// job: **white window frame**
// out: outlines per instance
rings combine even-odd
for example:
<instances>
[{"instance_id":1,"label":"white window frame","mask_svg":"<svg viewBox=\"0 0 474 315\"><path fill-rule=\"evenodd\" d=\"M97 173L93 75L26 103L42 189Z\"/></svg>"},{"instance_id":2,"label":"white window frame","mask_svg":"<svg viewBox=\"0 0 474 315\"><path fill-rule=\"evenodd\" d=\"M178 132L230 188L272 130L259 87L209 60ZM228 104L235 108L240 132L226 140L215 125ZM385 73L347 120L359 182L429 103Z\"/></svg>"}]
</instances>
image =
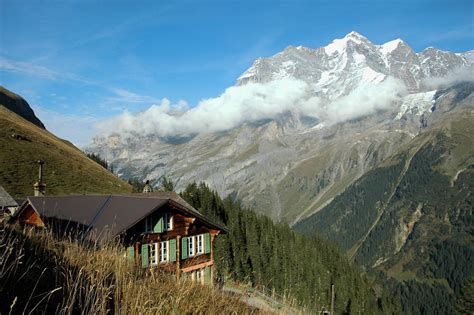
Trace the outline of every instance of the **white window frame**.
<instances>
[{"instance_id":1,"label":"white window frame","mask_svg":"<svg viewBox=\"0 0 474 315\"><path fill-rule=\"evenodd\" d=\"M188 238L188 256L191 257L195 256L196 255L195 250L195 238L196 237L192 236Z\"/></svg>"},{"instance_id":2,"label":"white window frame","mask_svg":"<svg viewBox=\"0 0 474 315\"><path fill-rule=\"evenodd\" d=\"M165 263L169 262L169 241L163 241L161 242L160 242L159 261L161 263Z\"/></svg>"},{"instance_id":3,"label":"white window frame","mask_svg":"<svg viewBox=\"0 0 474 315\"><path fill-rule=\"evenodd\" d=\"M198 283L204 284L204 269L199 269L192 272L193 275L192 280Z\"/></svg>"},{"instance_id":4,"label":"white window frame","mask_svg":"<svg viewBox=\"0 0 474 315\"><path fill-rule=\"evenodd\" d=\"M148 245L149 247L149 264L153 266L158 265L158 261L159 257L158 256L159 250L158 243L152 243Z\"/></svg>"},{"instance_id":5,"label":"white window frame","mask_svg":"<svg viewBox=\"0 0 474 315\"><path fill-rule=\"evenodd\" d=\"M196 255L199 255L204 253L204 235L202 234L196 236Z\"/></svg>"},{"instance_id":6,"label":"white window frame","mask_svg":"<svg viewBox=\"0 0 474 315\"><path fill-rule=\"evenodd\" d=\"M164 229L165 231L169 231L173 230L174 224L173 215L170 213L165 213L163 218L164 222Z\"/></svg>"}]
</instances>

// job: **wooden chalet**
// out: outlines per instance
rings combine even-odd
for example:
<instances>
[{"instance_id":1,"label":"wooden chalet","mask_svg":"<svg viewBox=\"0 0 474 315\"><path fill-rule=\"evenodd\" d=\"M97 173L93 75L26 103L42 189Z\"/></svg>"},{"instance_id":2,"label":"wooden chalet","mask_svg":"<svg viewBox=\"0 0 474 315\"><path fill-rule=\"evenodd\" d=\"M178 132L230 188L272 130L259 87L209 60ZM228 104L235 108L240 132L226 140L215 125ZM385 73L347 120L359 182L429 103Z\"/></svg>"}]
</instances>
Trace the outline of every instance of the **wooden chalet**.
<instances>
[{"instance_id":1,"label":"wooden chalet","mask_svg":"<svg viewBox=\"0 0 474 315\"><path fill-rule=\"evenodd\" d=\"M100 245L114 238L118 238L124 246L124 256L145 268L157 268L176 273L177 277L188 277L198 282L212 284L214 276L214 262L213 243L218 233L226 233L226 228L211 221L173 192L150 193L125 195L84 195L62 196L42 196L28 197L15 214L13 220L22 225L31 225L43 228L50 228L61 233L68 233L73 232L78 239Z\"/></svg>"}]
</instances>

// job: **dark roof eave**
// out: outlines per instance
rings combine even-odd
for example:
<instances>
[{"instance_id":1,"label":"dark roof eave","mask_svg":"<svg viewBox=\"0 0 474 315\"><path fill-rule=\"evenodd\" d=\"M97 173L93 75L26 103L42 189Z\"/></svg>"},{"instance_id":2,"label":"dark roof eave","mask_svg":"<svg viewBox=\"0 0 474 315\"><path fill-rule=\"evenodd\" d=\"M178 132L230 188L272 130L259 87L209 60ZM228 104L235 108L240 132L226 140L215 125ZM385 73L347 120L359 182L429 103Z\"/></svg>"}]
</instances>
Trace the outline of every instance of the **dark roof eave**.
<instances>
[{"instance_id":1,"label":"dark roof eave","mask_svg":"<svg viewBox=\"0 0 474 315\"><path fill-rule=\"evenodd\" d=\"M229 233L228 228L224 226L214 222L203 215L198 211L191 206L178 201L171 198L167 198L167 203L169 203L189 214L197 218L205 224L209 226L210 228L219 230L225 233ZM26 205L30 204L35 212L37 213L42 220L44 220L44 217L41 212L36 209L35 205L30 199L30 197L27 197L19 208L11 218L11 221L15 219L26 209ZM122 230L115 233L113 237L119 235L132 227L145 217L151 213L155 211L164 206L166 202L165 203L158 205L151 211L147 214L139 218L133 223L126 227ZM47 196L50 197L55 197L53 196Z\"/></svg>"},{"instance_id":2,"label":"dark roof eave","mask_svg":"<svg viewBox=\"0 0 474 315\"><path fill-rule=\"evenodd\" d=\"M174 200L170 199L169 203L182 209L186 212L187 212L196 217L211 228L219 230L225 233L229 233L230 232L227 227L224 226L214 222L206 217L196 210L190 208Z\"/></svg>"}]
</instances>

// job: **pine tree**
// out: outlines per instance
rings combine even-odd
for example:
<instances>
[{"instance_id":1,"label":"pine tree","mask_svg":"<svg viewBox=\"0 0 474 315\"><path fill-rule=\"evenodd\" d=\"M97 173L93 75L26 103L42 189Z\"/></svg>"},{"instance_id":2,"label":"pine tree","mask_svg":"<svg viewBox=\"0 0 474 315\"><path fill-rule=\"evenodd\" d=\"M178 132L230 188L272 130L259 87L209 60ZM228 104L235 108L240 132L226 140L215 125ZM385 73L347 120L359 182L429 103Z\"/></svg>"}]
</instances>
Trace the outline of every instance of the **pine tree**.
<instances>
[{"instance_id":1,"label":"pine tree","mask_svg":"<svg viewBox=\"0 0 474 315\"><path fill-rule=\"evenodd\" d=\"M174 191L174 185L171 179L168 179L165 175L161 180L161 188L165 191Z\"/></svg>"}]
</instances>

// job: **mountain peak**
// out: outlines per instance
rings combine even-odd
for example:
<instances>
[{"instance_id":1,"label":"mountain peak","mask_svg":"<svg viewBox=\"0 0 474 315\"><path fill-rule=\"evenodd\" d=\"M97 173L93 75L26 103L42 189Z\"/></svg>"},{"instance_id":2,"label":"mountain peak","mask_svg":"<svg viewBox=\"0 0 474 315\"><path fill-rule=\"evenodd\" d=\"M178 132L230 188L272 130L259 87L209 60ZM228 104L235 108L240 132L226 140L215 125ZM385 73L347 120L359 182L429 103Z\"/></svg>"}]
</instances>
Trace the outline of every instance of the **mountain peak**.
<instances>
[{"instance_id":1,"label":"mountain peak","mask_svg":"<svg viewBox=\"0 0 474 315\"><path fill-rule=\"evenodd\" d=\"M429 77L445 76L451 70L474 62L474 53L458 53L446 52L431 48L419 53L414 52L412 48L400 38L392 40L380 45L373 43L358 32L352 31L341 38L335 39L326 46L314 49L301 46L288 46L282 51L270 57L257 59L251 67L238 78L237 85L243 85L250 82L257 82L264 83L285 78L292 78L306 82L315 88L316 93L329 99L348 94L361 84L380 82L387 76L402 80L411 92L422 90L421 82Z\"/></svg>"},{"instance_id":2,"label":"mountain peak","mask_svg":"<svg viewBox=\"0 0 474 315\"><path fill-rule=\"evenodd\" d=\"M325 47L324 48L326 54L330 56L336 52L340 53L344 50L348 43L349 42L353 42L357 44L368 43L370 43L367 38L360 34L354 31L349 32L344 38L340 39L336 39L331 42L333 43L331 43Z\"/></svg>"},{"instance_id":3,"label":"mountain peak","mask_svg":"<svg viewBox=\"0 0 474 315\"><path fill-rule=\"evenodd\" d=\"M351 32L347 34L344 38L350 38L363 39L367 40L367 38L359 33L355 31L351 31Z\"/></svg>"},{"instance_id":4,"label":"mountain peak","mask_svg":"<svg viewBox=\"0 0 474 315\"><path fill-rule=\"evenodd\" d=\"M399 45L405 45L405 44L400 38L393 40L383 44L380 47L380 51L385 55L389 54L390 53L396 49Z\"/></svg>"}]
</instances>

